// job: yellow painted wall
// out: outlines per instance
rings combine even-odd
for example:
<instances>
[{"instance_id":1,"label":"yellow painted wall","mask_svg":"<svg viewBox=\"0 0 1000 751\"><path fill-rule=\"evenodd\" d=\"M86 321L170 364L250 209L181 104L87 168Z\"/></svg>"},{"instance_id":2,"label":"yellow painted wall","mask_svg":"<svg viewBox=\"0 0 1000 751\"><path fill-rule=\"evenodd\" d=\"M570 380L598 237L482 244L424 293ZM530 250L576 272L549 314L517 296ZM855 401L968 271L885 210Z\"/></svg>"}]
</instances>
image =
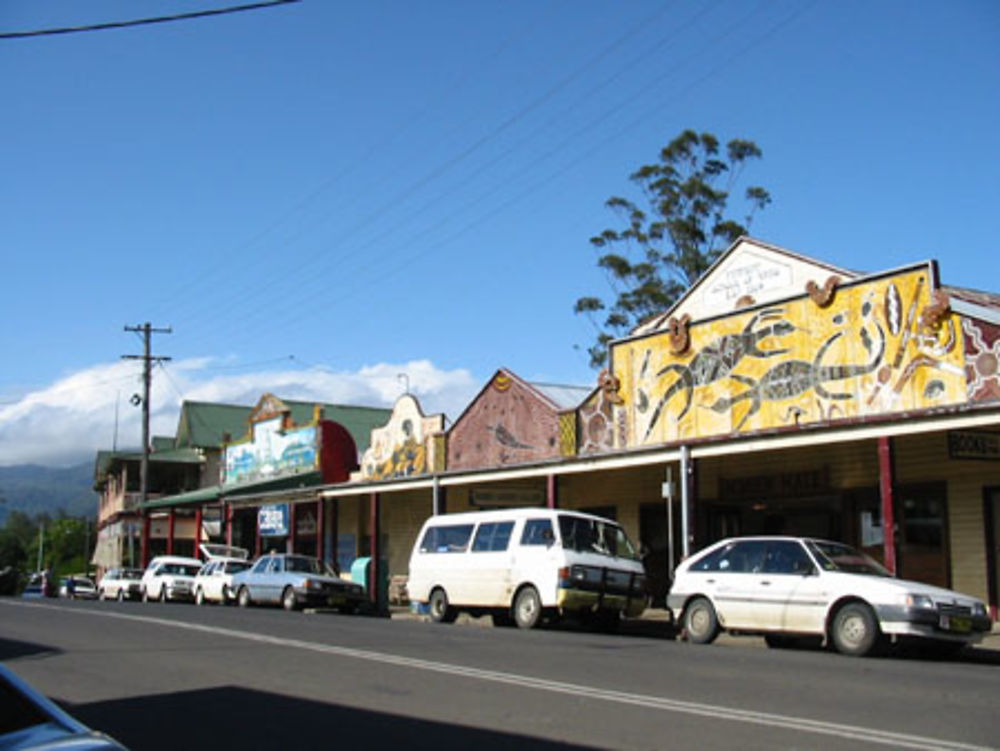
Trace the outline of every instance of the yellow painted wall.
<instances>
[{"instance_id":1,"label":"yellow painted wall","mask_svg":"<svg viewBox=\"0 0 1000 751\"><path fill-rule=\"evenodd\" d=\"M933 302L929 269L924 268L837 290L830 306L821 308L808 296L769 307L690 325L690 347L680 355L673 355L669 330L612 345L611 358L614 375L620 380L623 416L615 442L620 449L766 429L856 418L959 403L967 401L960 317L948 313L940 324L925 316Z\"/></svg>"}]
</instances>

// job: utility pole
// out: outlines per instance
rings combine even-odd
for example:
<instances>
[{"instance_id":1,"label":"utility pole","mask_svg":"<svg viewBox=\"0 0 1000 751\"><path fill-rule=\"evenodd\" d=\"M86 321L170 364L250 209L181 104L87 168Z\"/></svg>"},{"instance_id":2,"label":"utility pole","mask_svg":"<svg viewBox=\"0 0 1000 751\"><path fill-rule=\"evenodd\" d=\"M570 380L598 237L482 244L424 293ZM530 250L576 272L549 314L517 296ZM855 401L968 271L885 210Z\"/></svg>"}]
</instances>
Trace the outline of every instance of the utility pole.
<instances>
[{"instance_id":1,"label":"utility pole","mask_svg":"<svg viewBox=\"0 0 1000 751\"><path fill-rule=\"evenodd\" d=\"M144 508L148 500L148 471L150 442L149 429L149 407L150 399L152 362L170 361L170 357L159 356L155 357L151 355L151 338L153 333L173 333L171 328L155 328L147 322L140 326L125 326L125 332L142 333L144 342L144 355L122 355L123 359L143 359L143 387L142 406L143 410L142 439L142 458L140 472L141 496L141 503Z\"/></svg>"}]
</instances>

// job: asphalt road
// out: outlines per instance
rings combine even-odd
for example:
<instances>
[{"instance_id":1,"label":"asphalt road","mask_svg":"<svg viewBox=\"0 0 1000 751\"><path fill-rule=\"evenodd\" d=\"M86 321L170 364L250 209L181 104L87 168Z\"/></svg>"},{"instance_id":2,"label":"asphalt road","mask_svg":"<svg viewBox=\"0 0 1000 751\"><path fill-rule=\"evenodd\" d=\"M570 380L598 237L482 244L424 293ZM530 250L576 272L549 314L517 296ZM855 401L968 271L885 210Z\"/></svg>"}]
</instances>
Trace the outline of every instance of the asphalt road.
<instances>
[{"instance_id":1,"label":"asphalt road","mask_svg":"<svg viewBox=\"0 0 1000 751\"><path fill-rule=\"evenodd\" d=\"M980 649L961 661L903 657L853 659L822 651L768 650L734 638L706 647L669 640L656 625L637 625L616 636L561 629L523 631L350 616L171 604L2 600L0 604L0 660L90 726L106 731L133 749L310 749L314 748L557 749L949 749L1000 748L1000 652Z\"/></svg>"}]
</instances>

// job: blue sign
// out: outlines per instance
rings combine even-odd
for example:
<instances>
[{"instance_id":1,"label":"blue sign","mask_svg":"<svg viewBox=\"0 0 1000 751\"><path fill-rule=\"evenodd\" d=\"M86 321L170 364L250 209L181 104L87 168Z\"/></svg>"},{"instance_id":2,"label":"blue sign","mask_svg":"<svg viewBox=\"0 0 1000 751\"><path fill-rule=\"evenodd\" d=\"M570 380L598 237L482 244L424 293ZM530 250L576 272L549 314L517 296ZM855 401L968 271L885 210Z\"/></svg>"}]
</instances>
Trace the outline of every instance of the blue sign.
<instances>
[{"instance_id":1,"label":"blue sign","mask_svg":"<svg viewBox=\"0 0 1000 751\"><path fill-rule=\"evenodd\" d=\"M275 504L261 507L258 512L258 529L261 536L287 536L289 531L289 508L288 504Z\"/></svg>"}]
</instances>

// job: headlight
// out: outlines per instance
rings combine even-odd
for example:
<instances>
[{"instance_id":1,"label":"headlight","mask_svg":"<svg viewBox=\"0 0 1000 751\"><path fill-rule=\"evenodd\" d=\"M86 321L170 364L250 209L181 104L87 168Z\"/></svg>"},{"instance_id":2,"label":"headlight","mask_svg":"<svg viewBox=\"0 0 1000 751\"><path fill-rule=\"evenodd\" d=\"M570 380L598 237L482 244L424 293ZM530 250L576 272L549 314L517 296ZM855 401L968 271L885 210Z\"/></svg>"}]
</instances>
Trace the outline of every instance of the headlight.
<instances>
[{"instance_id":1,"label":"headlight","mask_svg":"<svg viewBox=\"0 0 1000 751\"><path fill-rule=\"evenodd\" d=\"M973 606L972 611L975 616L987 616L987 609L985 604L977 601Z\"/></svg>"},{"instance_id":2,"label":"headlight","mask_svg":"<svg viewBox=\"0 0 1000 751\"><path fill-rule=\"evenodd\" d=\"M917 594L911 594L909 593L903 596L903 601L906 606L924 609L935 609L935 605L933 601L929 596Z\"/></svg>"},{"instance_id":3,"label":"headlight","mask_svg":"<svg viewBox=\"0 0 1000 751\"><path fill-rule=\"evenodd\" d=\"M310 579L306 579L304 582L304 587L308 590L322 590L323 586L322 582L316 580Z\"/></svg>"}]
</instances>

